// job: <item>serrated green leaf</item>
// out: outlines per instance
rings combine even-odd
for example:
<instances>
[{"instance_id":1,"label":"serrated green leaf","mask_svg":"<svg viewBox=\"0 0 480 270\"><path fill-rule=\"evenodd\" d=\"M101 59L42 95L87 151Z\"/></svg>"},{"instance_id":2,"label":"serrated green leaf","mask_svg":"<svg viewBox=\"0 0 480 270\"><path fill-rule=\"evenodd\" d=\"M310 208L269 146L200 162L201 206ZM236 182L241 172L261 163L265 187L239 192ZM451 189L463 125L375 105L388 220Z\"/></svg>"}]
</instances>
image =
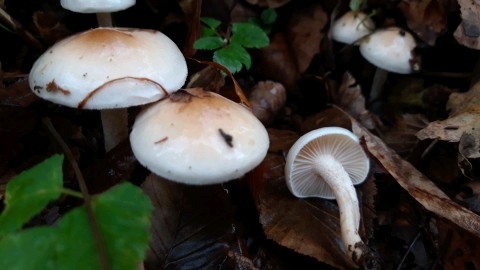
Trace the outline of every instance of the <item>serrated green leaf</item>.
<instances>
[{"instance_id":1,"label":"serrated green leaf","mask_svg":"<svg viewBox=\"0 0 480 270\"><path fill-rule=\"evenodd\" d=\"M200 21L206 26L211 29L214 30L221 24L221 21L218 20L210 17L200 17Z\"/></svg>"},{"instance_id":2,"label":"serrated green leaf","mask_svg":"<svg viewBox=\"0 0 480 270\"><path fill-rule=\"evenodd\" d=\"M217 36L218 37L220 36L217 31L206 27L203 27L202 25L201 30L201 37L213 37Z\"/></svg>"},{"instance_id":3,"label":"serrated green leaf","mask_svg":"<svg viewBox=\"0 0 480 270\"><path fill-rule=\"evenodd\" d=\"M67 269L71 270L82 269L101 270L98 253L90 227L85 207L78 207L67 213L58 223L56 227L38 227L7 235L0 239L0 269L38 270L51 269ZM148 197L137 187L129 183L125 183L116 186L92 199L92 205L101 234L104 241L109 262L113 270L124 270L136 269L138 263L142 261L148 247L150 220L152 205Z\"/></svg>"},{"instance_id":4,"label":"serrated green leaf","mask_svg":"<svg viewBox=\"0 0 480 270\"><path fill-rule=\"evenodd\" d=\"M267 25L272 24L276 21L277 17L277 13L275 9L270 8L262 11L261 16L260 16L263 23L263 24Z\"/></svg>"},{"instance_id":5,"label":"serrated green leaf","mask_svg":"<svg viewBox=\"0 0 480 270\"><path fill-rule=\"evenodd\" d=\"M266 33L258 26L254 24L246 22L248 23L232 23L232 35L230 39L230 43L234 43L240 45L247 48L259 48L266 47L269 43L269 39Z\"/></svg>"},{"instance_id":6,"label":"serrated green leaf","mask_svg":"<svg viewBox=\"0 0 480 270\"><path fill-rule=\"evenodd\" d=\"M251 58L248 52L242 46L235 44L231 44L221 49L216 51L213 55L213 60L218 63L226 67L232 74L238 72L242 69L242 63L248 70L251 66Z\"/></svg>"},{"instance_id":7,"label":"serrated green leaf","mask_svg":"<svg viewBox=\"0 0 480 270\"><path fill-rule=\"evenodd\" d=\"M21 173L9 181L6 188L5 202L6 206L0 217L0 236L9 233L13 232L21 227L34 216L43 210L49 202L58 198L61 194L63 183L63 173L62 171L63 155L54 155L41 163Z\"/></svg>"},{"instance_id":8,"label":"serrated green leaf","mask_svg":"<svg viewBox=\"0 0 480 270\"><path fill-rule=\"evenodd\" d=\"M224 42L222 38L220 37L203 37L198 39L194 42L193 46L195 49L206 50L214 50L220 48L224 45Z\"/></svg>"}]
</instances>

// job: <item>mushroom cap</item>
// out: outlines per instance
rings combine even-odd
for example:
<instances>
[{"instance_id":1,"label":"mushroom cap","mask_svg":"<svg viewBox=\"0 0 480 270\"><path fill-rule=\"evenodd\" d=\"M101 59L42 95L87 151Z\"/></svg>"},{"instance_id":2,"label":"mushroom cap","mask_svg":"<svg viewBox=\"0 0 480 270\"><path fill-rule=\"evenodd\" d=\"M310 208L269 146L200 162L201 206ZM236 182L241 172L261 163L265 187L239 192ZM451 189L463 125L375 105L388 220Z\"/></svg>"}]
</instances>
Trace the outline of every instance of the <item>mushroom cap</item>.
<instances>
[{"instance_id":1,"label":"mushroom cap","mask_svg":"<svg viewBox=\"0 0 480 270\"><path fill-rule=\"evenodd\" d=\"M374 30L375 26L373 21L366 13L360 12L349 11L336 20L334 22L331 29L332 39L342 43L352 44L359 40L363 37L369 34Z\"/></svg>"},{"instance_id":2,"label":"mushroom cap","mask_svg":"<svg viewBox=\"0 0 480 270\"><path fill-rule=\"evenodd\" d=\"M185 59L175 43L162 33L154 30L122 28L97 28L71 36L56 43L37 59L33 66L29 75L29 84L34 93L43 98L55 103L71 107L95 109L122 108L154 102L183 86L187 76L187 67Z\"/></svg>"},{"instance_id":3,"label":"mushroom cap","mask_svg":"<svg viewBox=\"0 0 480 270\"><path fill-rule=\"evenodd\" d=\"M286 182L289 189L295 197L318 197L328 199L334 199L335 195L331 188L325 183L322 177L315 173L314 165L318 158L323 155L330 155L343 165L351 180L354 185L362 182L366 179L369 169L369 160L359 143L359 140L353 133L346 129L338 127L326 127L314 130L305 134L296 141L289 151L286 159L285 172Z\"/></svg>"},{"instance_id":4,"label":"mushroom cap","mask_svg":"<svg viewBox=\"0 0 480 270\"><path fill-rule=\"evenodd\" d=\"M128 8L134 5L136 1L134 0L61 0L60 4L64 8L71 11L81 13L104 13L120 11Z\"/></svg>"},{"instance_id":5,"label":"mushroom cap","mask_svg":"<svg viewBox=\"0 0 480 270\"><path fill-rule=\"evenodd\" d=\"M413 36L409 32L397 27L392 27L384 29L380 29L374 32L362 41L360 45L360 52L364 58L374 65L388 71L403 74L407 74L411 73L418 68L412 53L417 44Z\"/></svg>"},{"instance_id":6,"label":"mushroom cap","mask_svg":"<svg viewBox=\"0 0 480 270\"><path fill-rule=\"evenodd\" d=\"M239 178L262 162L267 152L269 145L268 133L262 123L246 108L224 97L212 92L207 92L200 88L191 88L173 93L170 97L148 106L137 116L130 135L131 146L134 154L140 163L154 173L167 179L177 182L195 185L202 185L220 183Z\"/></svg>"}]
</instances>

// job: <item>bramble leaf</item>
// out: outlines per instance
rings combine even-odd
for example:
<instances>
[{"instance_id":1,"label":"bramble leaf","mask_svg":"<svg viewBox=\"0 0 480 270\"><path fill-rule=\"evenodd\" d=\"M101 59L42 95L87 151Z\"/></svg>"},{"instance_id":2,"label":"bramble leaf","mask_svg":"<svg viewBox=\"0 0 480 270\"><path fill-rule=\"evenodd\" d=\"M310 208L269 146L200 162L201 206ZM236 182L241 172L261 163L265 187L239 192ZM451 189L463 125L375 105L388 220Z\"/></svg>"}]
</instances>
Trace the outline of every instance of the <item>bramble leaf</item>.
<instances>
[{"instance_id":1,"label":"bramble leaf","mask_svg":"<svg viewBox=\"0 0 480 270\"><path fill-rule=\"evenodd\" d=\"M99 256L89 224L85 207L78 207L64 215L55 227L37 227L25 230L18 233L9 234L0 239L0 269L73 269L84 269L101 270ZM150 221L152 210L152 205L148 197L137 187L129 183L125 183L116 186L92 199L92 207L104 241L107 255L111 268L120 270L135 269L144 258L148 245Z\"/></svg>"},{"instance_id":2,"label":"bramble leaf","mask_svg":"<svg viewBox=\"0 0 480 270\"><path fill-rule=\"evenodd\" d=\"M269 43L269 39L266 33L258 26L254 24L246 22L247 23L232 23L232 31L233 33L230 39L230 43L240 45L247 48L259 48L266 47Z\"/></svg>"},{"instance_id":3,"label":"bramble leaf","mask_svg":"<svg viewBox=\"0 0 480 270\"><path fill-rule=\"evenodd\" d=\"M237 44L232 43L225 47L214 52L213 56L213 60L218 63L226 67L232 74L238 72L242 69L242 63L248 70L251 66L251 58L248 52L241 46Z\"/></svg>"},{"instance_id":4,"label":"bramble leaf","mask_svg":"<svg viewBox=\"0 0 480 270\"><path fill-rule=\"evenodd\" d=\"M218 37L214 37L210 36L208 37L202 37L198 39L194 42L193 46L195 49L206 50L214 50L220 48L224 45L224 42L222 38L217 36Z\"/></svg>"},{"instance_id":5,"label":"bramble leaf","mask_svg":"<svg viewBox=\"0 0 480 270\"><path fill-rule=\"evenodd\" d=\"M63 180L63 173L62 171L63 155L54 155L41 163L23 172L12 179L7 185L5 199L6 206L0 217L0 235L10 233L20 228L34 216L43 210L49 202L58 198L62 192Z\"/></svg>"},{"instance_id":6,"label":"bramble leaf","mask_svg":"<svg viewBox=\"0 0 480 270\"><path fill-rule=\"evenodd\" d=\"M213 30L215 30L221 23L222 22L218 20L210 17L201 17L200 19L201 23L202 23L207 27Z\"/></svg>"}]
</instances>

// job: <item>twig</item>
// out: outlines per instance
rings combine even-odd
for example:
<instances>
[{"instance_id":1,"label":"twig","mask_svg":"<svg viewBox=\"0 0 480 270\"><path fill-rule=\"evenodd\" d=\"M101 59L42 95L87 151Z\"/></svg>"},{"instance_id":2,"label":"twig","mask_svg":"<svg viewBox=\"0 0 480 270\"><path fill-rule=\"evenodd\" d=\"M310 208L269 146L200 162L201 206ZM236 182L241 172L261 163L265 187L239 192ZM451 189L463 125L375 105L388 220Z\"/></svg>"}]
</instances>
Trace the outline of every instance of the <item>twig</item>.
<instances>
[{"instance_id":1,"label":"twig","mask_svg":"<svg viewBox=\"0 0 480 270\"><path fill-rule=\"evenodd\" d=\"M91 197L89 193L84 179L80 169L71 151L68 146L54 127L50 119L45 117L42 122L45 124L49 131L57 141L61 147L65 155L71 164L73 168L75 174L81 191L83 196L85 208L86 208L89 223L93 233L94 239L99 255L100 263L103 270L107 270L111 269L106 253L105 243L103 239L97 222L92 208L91 201Z\"/></svg>"}]
</instances>

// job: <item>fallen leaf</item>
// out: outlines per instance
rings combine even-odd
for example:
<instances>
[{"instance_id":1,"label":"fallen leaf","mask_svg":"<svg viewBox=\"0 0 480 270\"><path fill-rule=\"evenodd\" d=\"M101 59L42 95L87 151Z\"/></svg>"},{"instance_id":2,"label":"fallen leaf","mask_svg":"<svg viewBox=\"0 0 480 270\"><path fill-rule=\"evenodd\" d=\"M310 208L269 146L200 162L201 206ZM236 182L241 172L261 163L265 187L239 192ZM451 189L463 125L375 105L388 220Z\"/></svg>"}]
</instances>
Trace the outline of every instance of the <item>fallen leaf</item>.
<instances>
[{"instance_id":1,"label":"fallen leaf","mask_svg":"<svg viewBox=\"0 0 480 270\"><path fill-rule=\"evenodd\" d=\"M288 22L287 31L288 40L290 41L290 47L295 57L294 58L299 72L302 73L306 71L315 55L319 52L322 39L325 35L322 31L328 21L328 17L321 4L316 4L311 6L300 8L293 11Z\"/></svg>"},{"instance_id":2,"label":"fallen leaf","mask_svg":"<svg viewBox=\"0 0 480 270\"><path fill-rule=\"evenodd\" d=\"M268 152L276 153L280 152L286 154L291 147L300 136L297 132L289 130L285 130L272 128L268 128L267 130L269 135L269 139L270 143Z\"/></svg>"},{"instance_id":3,"label":"fallen leaf","mask_svg":"<svg viewBox=\"0 0 480 270\"><path fill-rule=\"evenodd\" d=\"M463 153L467 154L466 158L473 158L480 155L478 147L478 138L480 135L480 84L478 83L471 87L469 91L464 93L452 93L447 104L447 109L451 110L449 116L446 120L435 121L431 123L425 128L421 130L417 133L417 137L422 140L427 139L437 139L452 142L459 142L461 138L464 134L473 136L473 142L464 142L461 147Z\"/></svg>"},{"instance_id":4,"label":"fallen leaf","mask_svg":"<svg viewBox=\"0 0 480 270\"><path fill-rule=\"evenodd\" d=\"M406 18L408 27L420 37L424 41L431 46L434 46L437 38L443 34L447 29L447 22L448 15L451 10L450 8L454 2L452 1L428 0L404 0L399 3L398 7Z\"/></svg>"},{"instance_id":5,"label":"fallen leaf","mask_svg":"<svg viewBox=\"0 0 480 270\"><path fill-rule=\"evenodd\" d=\"M146 263L146 269L181 269L185 268L196 269L225 269L233 259L232 250L229 246L233 240L233 230L232 221L229 217L231 212L226 194L219 185L209 186L192 186L184 185L165 180L151 173L142 185L142 189L152 200L154 207L151 231L150 249L147 254Z\"/></svg>"},{"instance_id":6,"label":"fallen leaf","mask_svg":"<svg viewBox=\"0 0 480 270\"><path fill-rule=\"evenodd\" d=\"M469 48L480 50L480 4L476 1L458 0L460 7L461 16L462 20L460 24L455 31L454 34L455 39L461 44Z\"/></svg>"},{"instance_id":7,"label":"fallen leaf","mask_svg":"<svg viewBox=\"0 0 480 270\"><path fill-rule=\"evenodd\" d=\"M480 237L480 217L474 213L458 204L453 201L429 179L425 176L408 162L404 160L392 150L386 146L382 140L361 126L351 117L353 132L360 138L364 139L368 150L385 168L410 195L428 210L444 218L449 220L455 224L479 237Z\"/></svg>"},{"instance_id":8,"label":"fallen leaf","mask_svg":"<svg viewBox=\"0 0 480 270\"><path fill-rule=\"evenodd\" d=\"M282 6L291 1L289 0L247 0L248 3L253 5L257 5L262 7L277 8Z\"/></svg>"},{"instance_id":9,"label":"fallen leaf","mask_svg":"<svg viewBox=\"0 0 480 270\"><path fill-rule=\"evenodd\" d=\"M386 144L390 147L397 153L401 155L408 155L414 148L418 144L419 140L416 136L417 132L422 129L426 127L429 123L427 118L420 114L402 114L394 121L393 128L387 131L383 134L382 138Z\"/></svg>"}]
</instances>

